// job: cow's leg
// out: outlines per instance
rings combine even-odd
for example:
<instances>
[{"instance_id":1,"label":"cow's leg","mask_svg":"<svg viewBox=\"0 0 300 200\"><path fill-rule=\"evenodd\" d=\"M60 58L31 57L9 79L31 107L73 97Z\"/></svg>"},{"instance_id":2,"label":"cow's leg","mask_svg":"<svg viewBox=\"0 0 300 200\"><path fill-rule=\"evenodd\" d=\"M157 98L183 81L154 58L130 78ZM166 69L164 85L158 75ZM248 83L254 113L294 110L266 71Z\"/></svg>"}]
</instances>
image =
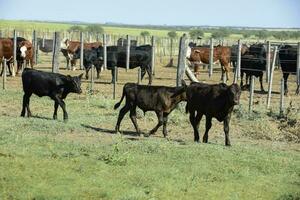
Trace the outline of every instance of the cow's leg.
<instances>
[{"instance_id":1,"label":"cow's leg","mask_svg":"<svg viewBox=\"0 0 300 200\"><path fill-rule=\"evenodd\" d=\"M240 82L240 86L242 89L243 85L243 80L244 74L245 73L241 72L241 75L240 80L241 78Z\"/></svg>"},{"instance_id":2,"label":"cow's leg","mask_svg":"<svg viewBox=\"0 0 300 200\"><path fill-rule=\"evenodd\" d=\"M57 113L58 107L59 105L57 101L55 101L54 106L54 110L53 119L56 120L57 118Z\"/></svg>"},{"instance_id":3,"label":"cow's leg","mask_svg":"<svg viewBox=\"0 0 300 200\"><path fill-rule=\"evenodd\" d=\"M163 113L163 133L164 137L167 137L168 133L167 135L167 128L168 114L170 113Z\"/></svg>"},{"instance_id":4,"label":"cow's leg","mask_svg":"<svg viewBox=\"0 0 300 200\"><path fill-rule=\"evenodd\" d=\"M260 75L259 78L261 91L264 92L265 91L263 87L263 75Z\"/></svg>"},{"instance_id":5,"label":"cow's leg","mask_svg":"<svg viewBox=\"0 0 300 200\"><path fill-rule=\"evenodd\" d=\"M125 106L120 110L118 117L117 123L115 127L115 132L118 133L119 131L121 122L126 113L130 110L130 105L126 102Z\"/></svg>"},{"instance_id":6,"label":"cow's leg","mask_svg":"<svg viewBox=\"0 0 300 200\"><path fill-rule=\"evenodd\" d=\"M206 128L205 133L203 137L203 142L206 143L208 142L208 133L212 125L211 120L212 122L212 118L210 116L206 116Z\"/></svg>"},{"instance_id":7,"label":"cow's leg","mask_svg":"<svg viewBox=\"0 0 300 200\"><path fill-rule=\"evenodd\" d=\"M226 118L224 120L224 125L225 141L225 145L227 146L231 146L231 145L229 137L229 126L231 115L232 114L228 114Z\"/></svg>"},{"instance_id":8,"label":"cow's leg","mask_svg":"<svg viewBox=\"0 0 300 200\"><path fill-rule=\"evenodd\" d=\"M139 128L137 123L136 112L136 106L132 106L130 110L130 116L132 123L133 123L137 133L140 135L141 132Z\"/></svg>"},{"instance_id":9,"label":"cow's leg","mask_svg":"<svg viewBox=\"0 0 300 200\"><path fill-rule=\"evenodd\" d=\"M7 67L9 71L9 74L12 76L13 75L11 70L11 66L12 66L10 62L7 62Z\"/></svg>"},{"instance_id":10,"label":"cow's leg","mask_svg":"<svg viewBox=\"0 0 300 200\"><path fill-rule=\"evenodd\" d=\"M289 73L283 73L284 83L284 95L287 95L288 93L288 87L287 82L289 75Z\"/></svg>"},{"instance_id":11,"label":"cow's leg","mask_svg":"<svg viewBox=\"0 0 300 200\"><path fill-rule=\"evenodd\" d=\"M61 99L58 97L56 96L53 98L56 103L59 104L60 108L61 107L63 111L63 117L64 121L67 121L68 119L68 114L67 114L65 102Z\"/></svg>"},{"instance_id":12,"label":"cow's leg","mask_svg":"<svg viewBox=\"0 0 300 200\"><path fill-rule=\"evenodd\" d=\"M89 75L89 71L91 67L90 65L89 65L85 67L86 71L86 78L88 81Z\"/></svg>"},{"instance_id":13,"label":"cow's leg","mask_svg":"<svg viewBox=\"0 0 300 200\"><path fill-rule=\"evenodd\" d=\"M32 95L29 93L25 93L23 96L23 104L21 114L22 117L25 117L26 108L27 110L27 116L30 117L31 117L31 112L29 108L30 96Z\"/></svg>"},{"instance_id":14,"label":"cow's leg","mask_svg":"<svg viewBox=\"0 0 300 200\"><path fill-rule=\"evenodd\" d=\"M154 134L158 129L162 124L163 126L163 112L156 112L156 114L158 119L158 123L149 133L149 135Z\"/></svg>"},{"instance_id":15,"label":"cow's leg","mask_svg":"<svg viewBox=\"0 0 300 200\"><path fill-rule=\"evenodd\" d=\"M297 85L296 93L294 94L299 95L300 89L300 84Z\"/></svg>"},{"instance_id":16,"label":"cow's leg","mask_svg":"<svg viewBox=\"0 0 300 200\"><path fill-rule=\"evenodd\" d=\"M111 71L112 76L112 80L111 83L114 83L115 78L116 79L114 71L115 70L113 67ZM117 70L117 67L116 69ZM116 73L117 73L117 72L116 71Z\"/></svg>"},{"instance_id":17,"label":"cow's leg","mask_svg":"<svg viewBox=\"0 0 300 200\"><path fill-rule=\"evenodd\" d=\"M149 77L149 80L148 85L151 85L152 83L152 79L153 79L151 67L149 64L146 68L147 73Z\"/></svg>"},{"instance_id":18,"label":"cow's leg","mask_svg":"<svg viewBox=\"0 0 300 200\"><path fill-rule=\"evenodd\" d=\"M67 56L66 59L67 64L66 69L69 70L70 70L70 60Z\"/></svg>"},{"instance_id":19,"label":"cow's leg","mask_svg":"<svg viewBox=\"0 0 300 200\"><path fill-rule=\"evenodd\" d=\"M98 80L100 78L101 66L97 65L96 64L97 77Z\"/></svg>"},{"instance_id":20,"label":"cow's leg","mask_svg":"<svg viewBox=\"0 0 300 200\"><path fill-rule=\"evenodd\" d=\"M199 127L200 121L203 115L199 113L198 112L196 116L195 117L196 111L190 111L190 115L189 118L194 130L194 140L195 142L199 142L199 129L198 131Z\"/></svg>"},{"instance_id":21,"label":"cow's leg","mask_svg":"<svg viewBox=\"0 0 300 200\"><path fill-rule=\"evenodd\" d=\"M141 67L141 79L142 81L144 77L146 73L146 72L145 68Z\"/></svg>"}]
</instances>

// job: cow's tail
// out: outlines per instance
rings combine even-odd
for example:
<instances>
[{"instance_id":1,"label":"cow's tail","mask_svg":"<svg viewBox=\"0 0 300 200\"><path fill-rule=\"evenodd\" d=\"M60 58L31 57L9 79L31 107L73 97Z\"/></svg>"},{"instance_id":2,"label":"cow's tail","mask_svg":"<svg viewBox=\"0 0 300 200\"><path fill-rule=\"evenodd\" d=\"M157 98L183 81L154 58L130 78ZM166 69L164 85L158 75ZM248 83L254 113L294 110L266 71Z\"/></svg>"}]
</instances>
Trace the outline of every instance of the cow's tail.
<instances>
[{"instance_id":1,"label":"cow's tail","mask_svg":"<svg viewBox=\"0 0 300 200\"><path fill-rule=\"evenodd\" d=\"M114 105L114 109L117 109L121 104L124 98L125 94L125 87L124 85L123 90L122 96L120 101Z\"/></svg>"}]
</instances>

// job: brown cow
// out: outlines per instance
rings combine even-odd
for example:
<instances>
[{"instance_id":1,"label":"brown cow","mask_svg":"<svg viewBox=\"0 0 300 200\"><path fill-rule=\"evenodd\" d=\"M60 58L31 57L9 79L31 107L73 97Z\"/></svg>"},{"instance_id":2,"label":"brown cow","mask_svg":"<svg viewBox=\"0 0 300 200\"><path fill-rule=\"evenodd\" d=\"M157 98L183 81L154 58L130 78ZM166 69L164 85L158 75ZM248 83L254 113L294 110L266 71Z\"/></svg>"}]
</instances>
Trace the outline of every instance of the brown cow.
<instances>
[{"instance_id":1,"label":"brown cow","mask_svg":"<svg viewBox=\"0 0 300 200\"><path fill-rule=\"evenodd\" d=\"M71 66L74 71L75 69L76 61L77 60L73 58L76 51L76 50L80 48L80 42L78 41L71 41L68 39L67 38L64 42L64 44L66 48L62 48L61 50L65 57L66 57L67 61L67 69L69 69L69 63L71 60ZM91 43L84 43L84 49L88 49L97 48L103 45L102 44L101 42L93 42Z\"/></svg>"},{"instance_id":2,"label":"brown cow","mask_svg":"<svg viewBox=\"0 0 300 200\"><path fill-rule=\"evenodd\" d=\"M2 65L2 60L3 58L7 59L7 63L10 75L12 75L12 73L10 67L10 63L13 59L13 42L12 40L7 38L8 39L3 39L5 38L1 39L0 40L0 60ZM1 74L2 75L4 67L3 69L2 67Z\"/></svg>"},{"instance_id":3,"label":"brown cow","mask_svg":"<svg viewBox=\"0 0 300 200\"><path fill-rule=\"evenodd\" d=\"M17 57L16 57L18 69L22 69L21 68L24 58L22 57L22 53L28 65L29 61L31 61L31 68L33 65L33 51L32 44L28 41L25 39L21 37L17 37ZM13 61L13 38L1 38L0 41L0 60L2 64L2 60L3 56L6 60L7 58L7 64L9 71L10 75L12 75L11 71L10 66ZM2 67L1 75L2 75L3 69Z\"/></svg>"},{"instance_id":4,"label":"brown cow","mask_svg":"<svg viewBox=\"0 0 300 200\"><path fill-rule=\"evenodd\" d=\"M226 73L227 79L226 81L230 80L229 79L230 65L231 49L230 47L220 46L216 46L214 47L213 56L213 61L214 63L219 62L221 65L222 73L221 80L223 80L224 72ZM209 64L209 60L210 48L208 47L193 47L192 49L191 47L190 55L187 55L187 59L194 65L194 72L196 77L198 76L200 68L200 66L203 62L205 64Z\"/></svg>"},{"instance_id":5,"label":"brown cow","mask_svg":"<svg viewBox=\"0 0 300 200\"><path fill-rule=\"evenodd\" d=\"M17 73L22 69L22 65L25 59L26 65L26 66L30 64L31 68L33 68L34 62L34 58L33 60L34 54L34 47L33 47L31 42L27 40L20 42L18 45L17 57L17 61L18 65L17 69Z\"/></svg>"}]
</instances>

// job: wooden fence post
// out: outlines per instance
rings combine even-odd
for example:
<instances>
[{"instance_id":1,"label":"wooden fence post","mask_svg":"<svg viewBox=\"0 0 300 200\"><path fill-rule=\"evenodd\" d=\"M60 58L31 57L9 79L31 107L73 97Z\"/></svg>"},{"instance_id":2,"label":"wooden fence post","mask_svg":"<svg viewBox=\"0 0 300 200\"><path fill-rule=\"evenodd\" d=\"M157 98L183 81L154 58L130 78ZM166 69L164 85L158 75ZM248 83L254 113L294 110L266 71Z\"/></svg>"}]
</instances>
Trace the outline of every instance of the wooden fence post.
<instances>
[{"instance_id":1,"label":"wooden fence post","mask_svg":"<svg viewBox=\"0 0 300 200\"><path fill-rule=\"evenodd\" d=\"M249 113L252 113L253 109L253 101L254 87L254 76L251 76L250 89L249 105Z\"/></svg>"},{"instance_id":2,"label":"wooden fence post","mask_svg":"<svg viewBox=\"0 0 300 200\"><path fill-rule=\"evenodd\" d=\"M103 65L105 71L107 68L107 38L105 32L103 35L103 60L104 62Z\"/></svg>"},{"instance_id":3,"label":"wooden fence post","mask_svg":"<svg viewBox=\"0 0 300 200\"><path fill-rule=\"evenodd\" d=\"M300 81L300 42L298 42L297 55L297 85L299 89Z\"/></svg>"},{"instance_id":4,"label":"wooden fence post","mask_svg":"<svg viewBox=\"0 0 300 200\"><path fill-rule=\"evenodd\" d=\"M271 80L268 78L270 78L271 62L271 44L269 40L267 43L267 50L266 54L267 52L266 59L266 81L267 83Z\"/></svg>"},{"instance_id":5,"label":"wooden fence post","mask_svg":"<svg viewBox=\"0 0 300 200\"><path fill-rule=\"evenodd\" d=\"M126 72L129 68L130 58L130 37L128 34L126 37L127 41L126 50Z\"/></svg>"},{"instance_id":6,"label":"wooden fence post","mask_svg":"<svg viewBox=\"0 0 300 200\"><path fill-rule=\"evenodd\" d=\"M269 74L270 72L269 80L268 89L267 104L267 108L268 110L270 106L271 96L272 89L273 75L275 67L276 58L277 54L277 46L276 46L273 51L273 56L271 68Z\"/></svg>"},{"instance_id":7,"label":"wooden fence post","mask_svg":"<svg viewBox=\"0 0 300 200\"><path fill-rule=\"evenodd\" d=\"M7 77L6 72L7 71L6 62L7 62L6 59L3 59L2 63L3 69L3 75L2 73L3 79L3 90L6 90L6 75Z\"/></svg>"},{"instance_id":8,"label":"wooden fence post","mask_svg":"<svg viewBox=\"0 0 300 200\"><path fill-rule=\"evenodd\" d=\"M17 69L17 61L16 57L17 49L17 33L15 29L13 32L13 63L14 67L12 67L12 75L14 78L15 74L15 65Z\"/></svg>"},{"instance_id":9,"label":"wooden fence post","mask_svg":"<svg viewBox=\"0 0 300 200\"><path fill-rule=\"evenodd\" d=\"M117 77L116 78L117 74L117 66L115 66L113 70L114 70L113 74L114 72L114 76L115 78L113 80L113 99L115 99L116 95L115 96L116 92L116 85L117 79L116 81Z\"/></svg>"},{"instance_id":10,"label":"wooden fence post","mask_svg":"<svg viewBox=\"0 0 300 200\"><path fill-rule=\"evenodd\" d=\"M279 115L282 117L284 114L284 79L281 79L281 83L280 86L281 84L280 92L281 90L280 95L280 110L279 108L280 112Z\"/></svg>"},{"instance_id":11,"label":"wooden fence post","mask_svg":"<svg viewBox=\"0 0 300 200\"><path fill-rule=\"evenodd\" d=\"M32 37L32 44L34 52L33 59L33 61L36 65L37 63L37 50L38 52L37 43L37 37L36 30L33 30Z\"/></svg>"},{"instance_id":12,"label":"wooden fence post","mask_svg":"<svg viewBox=\"0 0 300 200\"><path fill-rule=\"evenodd\" d=\"M84 69L83 68L83 57L84 43L84 37L83 32L80 32L80 70Z\"/></svg>"},{"instance_id":13,"label":"wooden fence post","mask_svg":"<svg viewBox=\"0 0 300 200\"><path fill-rule=\"evenodd\" d=\"M183 80L183 77L185 72L186 54L187 50L186 39L187 39L185 34L183 34L183 35L180 39L179 48L179 52L177 68L177 72L176 85L177 87L181 86L181 80Z\"/></svg>"},{"instance_id":14,"label":"wooden fence post","mask_svg":"<svg viewBox=\"0 0 300 200\"><path fill-rule=\"evenodd\" d=\"M156 48L155 43L155 38L156 37L152 36L151 41L152 50L151 55L152 55L151 66L151 71L154 77L155 75L155 52Z\"/></svg>"},{"instance_id":15,"label":"wooden fence post","mask_svg":"<svg viewBox=\"0 0 300 200\"><path fill-rule=\"evenodd\" d=\"M59 32L55 32L54 35L54 44L53 49L52 66L52 72L57 73L59 72L59 61L60 45L60 36Z\"/></svg>"},{"instance_id":16,"label":"wooden fence post","mask_svg":"<svg viewBox=\"0 0 300 200\"><path fill-rule=\"evenodd\" d=\"M214 49L213 42L213 38L210 38L210 46L209 61L209 77L211 77L213 73L213 61L214 55L213 57Z\"/></svg>"},{"instance_id":17,"label":"wooden fence post","mask_svg":"<svg viewBox=\"0 0 300 200\"><path fill-rule=\"evenodd\" d=\"M237 80L239 80L241 75L241 51L242 45L241 40L238 40L238 46L237 61L237 70L236 68L237 72Z\"/></svg>"}]
</instances>

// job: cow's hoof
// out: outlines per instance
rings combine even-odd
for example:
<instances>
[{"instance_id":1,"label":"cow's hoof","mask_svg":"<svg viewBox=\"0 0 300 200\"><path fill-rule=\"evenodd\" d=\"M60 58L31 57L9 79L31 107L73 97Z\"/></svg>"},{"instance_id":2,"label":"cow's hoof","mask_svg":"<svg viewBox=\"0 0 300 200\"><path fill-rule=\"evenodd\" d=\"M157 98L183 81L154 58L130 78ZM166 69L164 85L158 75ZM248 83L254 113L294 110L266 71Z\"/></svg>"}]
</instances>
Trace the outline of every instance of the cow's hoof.
<instances>
[{"instance_id":1,"label":"cow's hoof","mask_svg":"<svg viewBox=\"0 0 300 200\"><path fill-rule=\"evenodd\" d=\"M68 118L65 118L64 121L64 123L67 123L68 122Z\"/></svg>"}]
</instances>

